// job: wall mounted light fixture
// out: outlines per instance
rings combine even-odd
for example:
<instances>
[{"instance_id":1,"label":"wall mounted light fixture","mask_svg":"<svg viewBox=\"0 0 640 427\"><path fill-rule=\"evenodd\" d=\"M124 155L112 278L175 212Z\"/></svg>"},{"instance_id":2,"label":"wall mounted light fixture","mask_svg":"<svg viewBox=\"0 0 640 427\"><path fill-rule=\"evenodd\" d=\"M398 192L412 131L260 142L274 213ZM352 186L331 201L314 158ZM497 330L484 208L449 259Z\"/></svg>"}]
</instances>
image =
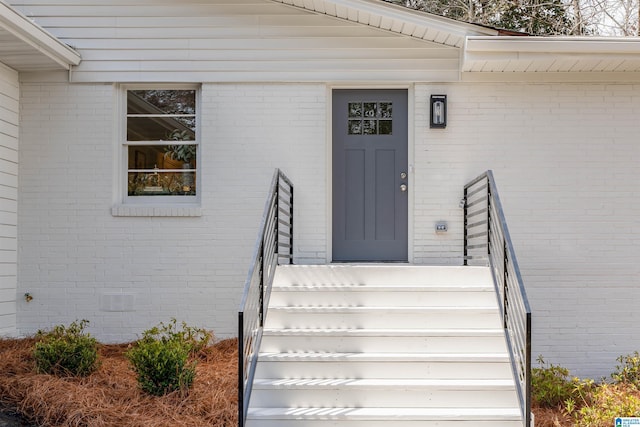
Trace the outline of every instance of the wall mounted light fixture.
<instances>
[{"instance_id":1,"label":"wall mounted light fixture","mask_svg":"<svg viewBox=\"0 0 640 427\"><path fill-rule=\"evenodd\" d=\"M447 95L431 95L430 102L430 128L446 128L447 122Z\"/></svg>"}]
</instances>

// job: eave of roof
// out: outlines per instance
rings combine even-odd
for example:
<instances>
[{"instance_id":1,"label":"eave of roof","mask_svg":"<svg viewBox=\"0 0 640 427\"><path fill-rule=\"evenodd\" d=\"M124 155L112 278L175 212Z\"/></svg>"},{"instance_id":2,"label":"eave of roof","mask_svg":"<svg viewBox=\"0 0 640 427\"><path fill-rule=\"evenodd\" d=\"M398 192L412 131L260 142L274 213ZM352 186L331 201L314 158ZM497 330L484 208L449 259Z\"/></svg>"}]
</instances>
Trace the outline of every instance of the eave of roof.
<instances>
[{"instance_id":1,"label":"eave of roof","mask_svg":"<svg viewBox=\"0 0 640 427\"><path fill-rule=\"evenodd\" d=\"M462 47L466 37L470 35L481 36L491 36L500 34L498 30L454 20L392 4L379 0L271 0L276 2L366 25L372 26L395 33L445 45L457 47Z\"/></svg>"},{"instance_id":2,"label":"eave of roof","mask_svg":"<svg viewBox=\"0 0 640 427\"><path fill-rule=\"evenodd\" d=\"M26 71L60 69L67 70L80 63L81 57L76 51L64 44L40 27L2 1L0 1L0 61L18 71Z\"/></svg>"},{"instance_id":3,"label":"eave of roof","mask_svg":"<svg viewBox=\"0 0 640 427\"><path fill-rule=\"evenodd\" d=\"M468 36L466 40L462 68L462 72L628 72L640 72L640 38L591 37L575 37L571 36L555 37L488 37Z\"/></svg>"}]
</instances>

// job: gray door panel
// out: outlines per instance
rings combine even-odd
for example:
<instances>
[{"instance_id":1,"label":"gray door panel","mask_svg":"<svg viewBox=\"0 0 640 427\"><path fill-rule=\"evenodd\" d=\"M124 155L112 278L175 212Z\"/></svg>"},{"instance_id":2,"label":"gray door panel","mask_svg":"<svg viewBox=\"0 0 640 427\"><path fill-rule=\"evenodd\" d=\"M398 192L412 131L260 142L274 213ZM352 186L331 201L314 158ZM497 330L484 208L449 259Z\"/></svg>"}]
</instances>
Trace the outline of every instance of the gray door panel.
<instances>
[{"instance_id":1,"label":"gray door panel","mask_svg":"<svg viewBox=\"0 0 640 427\"><path fill-rule=\"evenodd\" d=\"M333 90L333 261L407 261L407 233L407 192L401 190L401 184L407 184L407 179L401 177L401 173L407 172L408 121L407 90Z\"/></svg>"}]
</instances>

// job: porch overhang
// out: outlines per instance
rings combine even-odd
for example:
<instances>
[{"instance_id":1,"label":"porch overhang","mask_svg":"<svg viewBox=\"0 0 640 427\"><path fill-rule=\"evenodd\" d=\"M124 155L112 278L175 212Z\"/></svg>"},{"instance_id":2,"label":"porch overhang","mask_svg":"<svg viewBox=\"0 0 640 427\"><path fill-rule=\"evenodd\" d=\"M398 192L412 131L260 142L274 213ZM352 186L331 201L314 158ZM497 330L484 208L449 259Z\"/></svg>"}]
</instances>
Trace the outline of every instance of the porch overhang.
<instances>
[{"instance_id":1,"label":"porch overhang","mask_svg":"<svg viewBox=\"0 0 640 427\"><path fill-rule=\"evenodd\" d=\"M80 55L74 50L60 41L52 35L5 3L0 0L0 62L18 71L68 70L74 65L78 65L81 59Z\"/></svg>"},{"instance_id":2,"label":"porch overhang","mask_svg":"<svg viewBox=\"0 0 640 427\"><path fill-rule=\"evenodd\" d=\"M564 73L581 74L640 73L640 38L589 37L500 37L470 36L466 38L461 69L463 73L499 73L504 75L520 73L531 74L560 74Z\"/></svg>"}]
</instances>

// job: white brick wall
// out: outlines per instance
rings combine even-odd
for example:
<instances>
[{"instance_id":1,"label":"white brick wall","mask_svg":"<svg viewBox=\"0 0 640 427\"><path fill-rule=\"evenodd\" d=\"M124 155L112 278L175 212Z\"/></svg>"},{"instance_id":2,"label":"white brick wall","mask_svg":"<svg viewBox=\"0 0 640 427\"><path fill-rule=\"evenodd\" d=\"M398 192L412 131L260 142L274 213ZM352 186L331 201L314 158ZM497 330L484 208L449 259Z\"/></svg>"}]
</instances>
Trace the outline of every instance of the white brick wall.
<instances>
[{"instance_id":1,"label":"white brick wall","mask_svg":"<svg viewBox=\"0 0 640 427\"><path fill-rule=\"evenodd\" d=\"M18 178L19 90L18 73L0 63L0 337L16 335L17 241L17 196Z\"/></svg>"},{"instance_id":2,"label":"white brick wall","mask_svg":"<svg viewBox=\"0 0 640 427\"><path fill-rule=\"evenodd\" d=\"M325 87L321 85L204 85L202 91L202 215L198 217L112 217L113 170L119 147L115 137L114 108L117 89L110 85L77 85L29 82L23 84L23 137L21 173L20 292L30 292L35 300L20 303L19 322L22 333L83 317L91 321L91 332L104 341L130 339L157 322L174 317L198 326L213 328L219 336L235 335L238 304L246 276L264 202L274 168L281 167L296 184L296 262L323 262L325 258L325 151L326 129Z\"/></svg>"},{"instance_id":3,"label":"white brick wall","mask_svg":"<svg viewBox=\"0 0 640 427\"><path fill-rule=\"evenodd\" d=\"M202 90L202 208L200 217L117 217L111 216L114 162L118 152L113 111L116 89L109 85L38 83L29 78L23 85L20 210L19 293L32 292L34 301L19 303L18 323L22 333L83 317L92 321L92 331L102 340L128 340L147 327L173 316L200 326L213 327L221 337L236 334L236 313L267 189L274 167L281 167L296 184L296 262L323 263L327 255L327 90L324 84L204 84ZM634 304L640 297L638 257L640 237L638 181L640 85L513 84L416 85L415 89L414 172L410 181L414 206L412 246L415 264L461 264L462 214L458 206L463 184L489 168L494 170L534 312L534 353L571 368L576 374L598 377L610 373L616 356L636 350L640 335L636 325L640 314ZM444 130L428 129L428 97L440 93L448 94L449 126ZM433 227L437 220L449 221L449 233L436 235Z\"/></svg>"},{"instance_id":4,"label":"white brick wall","mask_svg":"<svg viewBox=\"0 0 640 427\"><path fill-rule=\"evenodd\" d=\"M416 213L414 253L416 263L460 263L462 232L461 210L458 206L463 184L487 169L493 169L533 309L534 355L543 354L548 360L568 366L577 374L599 376L611 373L617 356L639 350L640 330L636 327L640 316L636 306L640 296L640 245L639 142L640 85L570 84L457 84L453 85L420 85L416 87L415 196ZM449 123L446 130L430 130L428 124L428 97L436 93L448 93ZM435 235L432 224L439 219L450 220L450 232L446 235Z\"/></svg>"}]
</instances>

